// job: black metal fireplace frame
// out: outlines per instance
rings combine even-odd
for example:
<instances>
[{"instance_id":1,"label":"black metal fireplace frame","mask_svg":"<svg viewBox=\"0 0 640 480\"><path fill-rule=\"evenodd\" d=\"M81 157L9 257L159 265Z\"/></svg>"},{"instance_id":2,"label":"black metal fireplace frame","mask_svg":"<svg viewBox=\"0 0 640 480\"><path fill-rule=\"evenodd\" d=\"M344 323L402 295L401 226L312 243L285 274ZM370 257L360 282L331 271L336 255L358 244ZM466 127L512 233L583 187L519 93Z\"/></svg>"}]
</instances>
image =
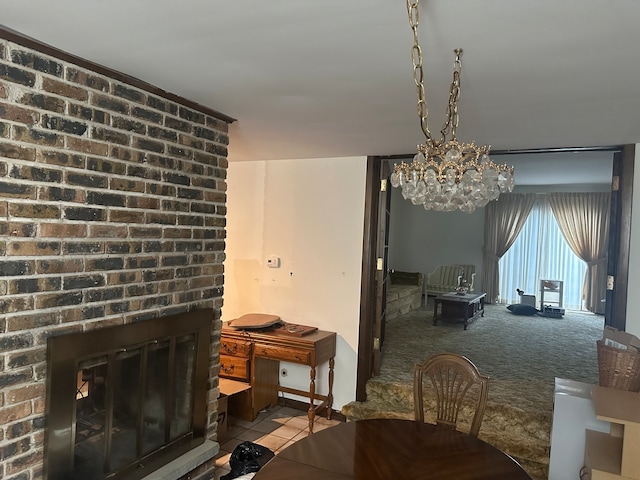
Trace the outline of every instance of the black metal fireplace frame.
<instances>
[{"instance_id":1,"label":"black metal fireplace frame","mask_svg":"<svg viewBox=\"0 0 640 480\"><path fill-rule=\"evenodd\" d=\"M150 342L167 340L175 345L175 339L184 335L195 334L196 351L193 383L192 428L188 433L157 450L140 458L133 464L104 476L112 480L124 478L133 480L141 478L204 442L207 416L207 394L213 309L201 309L137 322L84 332L48 337L47 367L45 450L44 474L46 480L65 480L71 477L74 467L74 448L75 442L77 374L80 360Z\"/></svg>"}]
</instances>

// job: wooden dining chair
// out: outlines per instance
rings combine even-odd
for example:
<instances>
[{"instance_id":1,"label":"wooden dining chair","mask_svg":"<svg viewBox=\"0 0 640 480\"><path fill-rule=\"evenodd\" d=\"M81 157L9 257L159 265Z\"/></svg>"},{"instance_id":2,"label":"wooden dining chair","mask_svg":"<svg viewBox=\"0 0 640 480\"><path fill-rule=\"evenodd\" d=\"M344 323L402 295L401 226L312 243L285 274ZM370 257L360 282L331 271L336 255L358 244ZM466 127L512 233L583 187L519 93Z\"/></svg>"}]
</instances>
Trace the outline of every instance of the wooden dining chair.
<instances>
[{"instance_id":1,"label":"wooden dining chair","mask_svg":"<svg viewBox=\"0 0 640 480\"><path fill-rule=\"evenodd\" d=\"M425 377L429 380L435 396L436 412L436 424L457 430L458 426L458 416L464 405L470 405L474 410L470 428L468 433L477 437L482 423L488 395L489 377L482 375L474 364L467 358L461 355L449 353L442 353L427 358L424 363L414 365L414 411L416 420L424 423L424 401Z\"/></svg>"}]
</instances>

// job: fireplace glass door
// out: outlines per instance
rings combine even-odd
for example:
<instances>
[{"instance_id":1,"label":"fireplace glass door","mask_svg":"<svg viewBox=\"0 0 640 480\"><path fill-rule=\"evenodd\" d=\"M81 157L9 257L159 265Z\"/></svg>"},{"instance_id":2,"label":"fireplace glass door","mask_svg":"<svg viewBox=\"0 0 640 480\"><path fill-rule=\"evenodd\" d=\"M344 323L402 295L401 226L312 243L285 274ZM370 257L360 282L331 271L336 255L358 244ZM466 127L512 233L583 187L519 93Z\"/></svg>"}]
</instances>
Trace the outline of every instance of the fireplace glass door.
<instances>
[{"instance_id":1,"label":"fireplace glass door","mask_svg":"<svg viewBox=\"0 0 640 480\"><path fill-rule=\"evenodd\" d=\"M120 350L106 356L99 356L80 361L77 373L76 418L75 427L74 470L79 478L101 478L105 473L121 470L141 458L187 433L191 430L192 403L192 384L195 356L195 335L191 334L176 339L173 351L171 341L154 341L144 345Z\"/></svg>"},{"instance_id":2,"label":"fireplace glass door","mask_svg":"<svg viewBox=\"0 0 640 480\"><path fill-rule=\"evenodd\" d=\"M70 412L72 452L63 452L62 445L49 440L48 448L49 479L100 479L134 478L133 473L143 470L161 452L172 446L180 446L193 441L194 433L202 430L203 418L194 425L195 413L201 419L202 409L196 410L196 394L205 387L196 388L203 373L197 374L198 367L204 365L206 376L208 349L202 350L202 344L208 346L208 330L206 340L202 342L203 332L194 332L151 338L145 341L103 350L99 353L76 357L74 361L72 392L74 407L70 410L63 405L65 395L61 395L64 381L56 381L67 369L52 369L48 392L49 407L48 419L50 427L47 432L50 440L53 429L65 423L59 417L63 411ZM49 454L59 449L66 459L49 458Z\"/></svg>"}]
</instances>

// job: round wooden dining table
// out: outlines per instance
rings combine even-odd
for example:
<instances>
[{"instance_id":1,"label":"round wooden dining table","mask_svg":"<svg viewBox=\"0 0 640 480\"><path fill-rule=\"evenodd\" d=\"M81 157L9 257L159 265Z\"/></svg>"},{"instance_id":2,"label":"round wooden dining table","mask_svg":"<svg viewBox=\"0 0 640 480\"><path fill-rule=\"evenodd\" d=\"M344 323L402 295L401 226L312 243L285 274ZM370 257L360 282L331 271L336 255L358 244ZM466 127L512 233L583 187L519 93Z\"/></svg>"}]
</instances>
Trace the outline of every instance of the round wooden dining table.
<instances>
[{"instance_id":1,"label":"round wooden dining table","mask_svg":"<svg viewBox=\"0 0 640 480\"><path fill-rule=\"evenodd\" d=\"M258 471L253 480L340 480L344 479L371 480L446 480L450 479L461 480L531 480L531 478L515 460L503 452L472 435L426 423L409 420L389 419L371 419L343 423L312 434L281 451Z\"/></svg>"}]
</instances>

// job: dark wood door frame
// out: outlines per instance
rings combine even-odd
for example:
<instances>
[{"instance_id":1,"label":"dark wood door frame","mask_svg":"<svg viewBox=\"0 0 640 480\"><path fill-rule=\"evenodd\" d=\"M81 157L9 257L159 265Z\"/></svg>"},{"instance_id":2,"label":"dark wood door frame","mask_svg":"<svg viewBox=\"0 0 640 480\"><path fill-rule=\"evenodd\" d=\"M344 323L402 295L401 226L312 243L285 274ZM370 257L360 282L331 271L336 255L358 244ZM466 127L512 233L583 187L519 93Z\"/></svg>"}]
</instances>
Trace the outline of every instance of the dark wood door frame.
<instances>
[{"instance_id":1,"label":"dark wood door frame","mask_svg":"<svg viewBox=\"0 0 640 480\"><path fill-rule=\"evenodd\" d=\"M625 145L621 150L614 153L613 172L609 249L608 254L609 258L607 272L608 276L613 279L613 288L607 288L606 295L605 314L606 324L621 330L626 330L626 309L628 297L628 284L631 226L631 219L635 149L635 145Z\"/></svg>"},{"instance_id":2,"label":"dark wood door frame","mask_svg":"<svg viewBox=\"0 0 640 480\"><path fill-rule=\"evenodd\" d=\"M366 398L366 382L372 375L374 360L374 350L373 345L376 308L376 270L377 256L376 251L379 211L380 207L378 194L380 173L382 169L382 162L381 157L368 157L367 161L363 247L360 317L359 330L356 399L363 402Z\"/></svg>"},{"instance_id":3,"label":"dark wood door frame","mask_svg":"<svg viewBox=\"0 0 640 480\"><path fill-rule=\"evenodd\" d=\"M386 299L390 278L388 266L388 250L390 209L391 195L390 191L391 186L388 180L390 176L390 167L388 162L378 162L380 166L378 197L378 210L376 248L376 280L375 284L376 298L376 307L374 319L373 366L372 375L379 375L381 366L381 353L384 346L386 322Z\"/></svg>"},{"instance_id":4,"label":"dark wood door frame","mask_svg":"<svg viewBox=\"0 0 640 480\"><path fill-rule=\"evenodd\" d=\"M526 150L518 150L493 152L493 155L531 153L593 151L597 150L613 152L613 182L608 275L615 276L614 288L607 291L605 319L607 323L621 330L626 328L626 309L628 293L628 271L631 235L631 217L635 145L620 146ZM374 325L376 314L376 279L377 237L380 205L378 193L380 173L382 162L397 159L413 158L413 154L406 155L374 156L368 158L366 186L362 272L361 298L356 395L356 401L366 401L366 384L372 374Z\"/></svg>"}]
</instances>

